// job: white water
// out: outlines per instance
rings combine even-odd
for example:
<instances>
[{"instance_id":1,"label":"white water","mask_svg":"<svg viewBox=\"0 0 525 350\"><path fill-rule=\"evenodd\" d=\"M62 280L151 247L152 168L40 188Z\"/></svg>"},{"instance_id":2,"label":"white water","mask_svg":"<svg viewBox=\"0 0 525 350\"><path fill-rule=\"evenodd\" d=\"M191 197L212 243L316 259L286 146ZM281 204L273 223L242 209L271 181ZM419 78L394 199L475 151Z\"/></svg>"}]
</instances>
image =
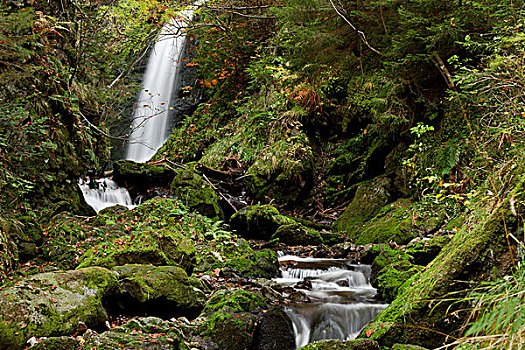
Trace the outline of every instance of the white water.
<instances>
[{"instance_id":1,"label":"white water","mask_svg":"<svg viewBox=\"0 0 525 350\"><path fill-rule=\"evenodd\" d=\"M179 64L182 57L185 40L185 26L193 19L194 7L179 12L179 17L164 25L157 39L148 61L142 83L142 89L138 97L132 118L131 132L125 158L138 162L144 162L149 160L163 144L169 135L169 110L173 93L177 89L176 85L180 68Z\"/></svg>"},{"instance_id":2,"label":"white water","mask_svg":"<svg viewBox=\"0 0 525 350\"><path fill-rule=\"evenodd\" d=\"M282 277L275 280L282 285L292 286L302 281L312 284L310 289L296 289L305 293L312 302L289 305L285 310L292 322L296 338L296 347L299 348L311 342L324 339L341 339L346 340L355 338L366 324L370 321L388 305L375 302L376 290L369 284L370 270L370 265L355 265L344 259L325 259L303 258L288 255L279 257Z\"/></svg>"},{"instance_id":3,"label":"white water","mask_svg":"<svg viewBox=\"0 0 525 350\"><path fill-rule=\"evenodd\" d=\"M86 177L79 180L79 186L83 194L86 201L97 213L101 210L108 207L116 205L122 205L131 209L135 207L129 193L126 188L119 187L115 182L107 178L98 179L94 181L96 188L91 188L89 185L89 181Z\"/></svg>"}]
</instances>

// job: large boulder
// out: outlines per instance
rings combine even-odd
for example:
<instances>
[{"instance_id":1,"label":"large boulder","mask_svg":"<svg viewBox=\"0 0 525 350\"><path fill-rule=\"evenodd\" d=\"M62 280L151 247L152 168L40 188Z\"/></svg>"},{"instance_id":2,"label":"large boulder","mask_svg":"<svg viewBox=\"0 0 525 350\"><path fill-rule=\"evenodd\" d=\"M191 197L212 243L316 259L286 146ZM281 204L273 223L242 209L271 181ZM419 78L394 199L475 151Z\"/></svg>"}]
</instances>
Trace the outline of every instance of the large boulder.
<instances>
[{"instance_id":1,"label":"large boulder","mask_svg":"<svg viewBox=\"0 0 525 350\"><path fill-rule=\"evenodd\" d=\"M194 167L190 166L188 168L180 171L170 184L170 192L189 208L197 211L203 215L211 218L218 219L221 215L221 211L218 202L218 197L215 191L209 183L205 181L204 177L197 172Z\"/></svg>"},{"instance_id":2,"label":"large boulder","mask_svg":"<svg viewBox=\"0 0 525 350\"><path fill-rule=\"evenodd\" d=\"M320 233L313 229L306 227L299 223L293 223L289 224L280 226L272 236L272 240L278 238L280 242L284 243L288 245L318 245L323 243L323 239Z\"/></svg>"},{"instance_id":3,"label":"large boulder","mask_svg":"<svg viewBox=\"0 0 525 350\"><path fill-rule=\"evenodd\" d=\"M100 266L108 268L128 264L172 265L179 266L191 273L195 263L195 254L196 250L192 240L188 238L179 232L162 229L155 230L151 229L143 231L137 231L102 243L96 244L83 255L79 261L79 267L96 266Z\"/></svg>"},{"instance_id":4,"label":"large boulder","mask_svg":"<svg viewBox=\"0 0 525 350\"><path fill-rule=\"evenodd\" d=\"M117 294L118 290L117 276L104 268L93 267L73 271L44 273L31 276L3 289L0 295L0 348L8 350L22 348L30 337L57 336L73 334L77 329L79 322L83 322L90 328L101 328L108 319L104 301Z\"/></svg>"},{"instance_id":5,"label":"large boulder","mask_svg":"<svg viewBox=\"0 0 525 350\"><path fill-rule=\"evenodd\" d=\"M259 319L254 335L252 349L263 350L292 350L296 348L295 343L295 339L292 322L281 307L275 307L262 314Z\"/></svg>"},{"instance_id":6,"label":"large boulder","mask_svg":"<svg viewBox=\"0 0 525 350\"><path fill-rule=\"evenodd\" d=\"M115 267L114 271L118 277L123 295L120 302L123 308L122 312L132 314L145 314L166 317L172 317L180 315L197 315L203 307L206 300L206 296L203 291L207 289L200 280L192 277L188 277L185 271L179 267L171 266L128 265Z\"/></svg>"}]
</instances>

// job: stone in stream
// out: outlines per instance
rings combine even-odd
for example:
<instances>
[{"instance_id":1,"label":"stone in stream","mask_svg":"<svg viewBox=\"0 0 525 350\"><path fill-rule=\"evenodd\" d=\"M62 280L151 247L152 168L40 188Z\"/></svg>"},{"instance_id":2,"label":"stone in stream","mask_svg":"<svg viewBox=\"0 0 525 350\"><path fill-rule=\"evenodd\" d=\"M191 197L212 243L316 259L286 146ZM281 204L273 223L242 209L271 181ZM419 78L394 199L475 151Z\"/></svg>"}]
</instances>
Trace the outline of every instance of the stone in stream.
<instances>
[{"instance_id":1,"label":"stone in stream","mask_svg":"<svg viewBox=\"0 0 525 350\"><path fill-rule=\"evenodd\" d=\"M275 307L260 316L257 327L255 331L252 349L263 350L295 350L295 340L292 323L290 319L283 310L282 307Z\"/></svg>"},{"instance_id":2,"label":"stone in stream","mask_svg":"<svg viewBox=\"0 0 525 350\"><path fill-rule=\"evenodd\" d=\"M6 350L22 348L30 337L56 336L73 334L77 329L79 322L84 322L89 328L96 328L103 327L108 318L105 306L105 302L111 297L116 295L118 291L117 277L107 269L96 267L63 272L52 272L37 274L24 279L3 289L0 295L0 348Z\"/></svg>"}]
</instances>

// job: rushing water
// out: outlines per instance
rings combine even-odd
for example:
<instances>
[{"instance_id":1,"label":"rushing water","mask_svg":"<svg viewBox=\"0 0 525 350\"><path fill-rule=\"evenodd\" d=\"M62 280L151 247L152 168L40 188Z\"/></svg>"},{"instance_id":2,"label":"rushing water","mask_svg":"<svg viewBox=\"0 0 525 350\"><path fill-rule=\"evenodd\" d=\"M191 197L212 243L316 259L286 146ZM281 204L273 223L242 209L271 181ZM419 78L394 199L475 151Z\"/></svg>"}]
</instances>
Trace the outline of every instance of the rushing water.
<instances>
[{"instance_id":1,"label":"rushing water","mask_svg":"<svg viewBox=\"0 0 525 350\"><path fill-rule=\"evenodd\" d=\"M376 291L369 283L370 271L370 266L351 264L348 260L340 259L326 259L304 258L288 255L279 257L282 277L275 280L280 284L290 286L309 284L309 289L296 288L305 293L311 301L310 303L298 303L289 305L285 310L292 321L296 339L297 349L311 342L324 339L352 339L356 337L365 325L388 305L375 301Z\"/></svg>"},{"instance_id":2,"label":"rushing water","mask_svg":"<svg viewBox=\"0 0 525 350\"><path fill-rule=\"evenodd\" d=\"M95 180L90 184L90 180L87 178L81 178L79 181L79 185L86 201L97 213L101 210L108 207L116 205L122 205L131 209L135 207L129 193L126 188L119 187L115 182L107 178Z\"/></svg>"},{"instance_id":3,"label":"rushing water","mask_svg":"<svg viewBox=\"0 0 525 350\"><path fill-rule=\"evenodd\" d=\"M179 12L179 17L166 24L157 38L147 64L142 83L143 87L138 97L132 118L131 133L125 158L139 162L148 161L163 144L169 135L169 113L172 97L177 88L178 77L180 69L179 64L181 60L185 41L184 27L192 20L194 9L190 8Z\"/></svg>"}]
</instances>

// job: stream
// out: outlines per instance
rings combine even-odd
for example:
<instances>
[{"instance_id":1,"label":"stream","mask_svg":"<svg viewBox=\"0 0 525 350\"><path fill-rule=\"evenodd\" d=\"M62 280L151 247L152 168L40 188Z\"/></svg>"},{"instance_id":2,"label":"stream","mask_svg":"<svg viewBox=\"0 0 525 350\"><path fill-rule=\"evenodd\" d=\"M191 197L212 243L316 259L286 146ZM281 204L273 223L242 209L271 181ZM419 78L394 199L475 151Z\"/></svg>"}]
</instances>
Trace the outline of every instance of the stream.
<instances>
[{"instance_id":1,"label":"stream","mask_svg":"<svg viewBox=\"0 0 525 350\"><path fill-rule=\"evenodd\" d=\"M285 311L292 321L297 349L312 342L324 339L340 339L344 340L355 339L364 326L389 305L379 302L376 298L376 289L371 286L369 282L371 269L370 265L353 264L347 259L332 259L304 258L280 253L279 260L282 277L275 279L276 282L284 286L294 287L295 290L303 292L311 302L297 302L286 306Z\"/></svg>"}]
</instances>

